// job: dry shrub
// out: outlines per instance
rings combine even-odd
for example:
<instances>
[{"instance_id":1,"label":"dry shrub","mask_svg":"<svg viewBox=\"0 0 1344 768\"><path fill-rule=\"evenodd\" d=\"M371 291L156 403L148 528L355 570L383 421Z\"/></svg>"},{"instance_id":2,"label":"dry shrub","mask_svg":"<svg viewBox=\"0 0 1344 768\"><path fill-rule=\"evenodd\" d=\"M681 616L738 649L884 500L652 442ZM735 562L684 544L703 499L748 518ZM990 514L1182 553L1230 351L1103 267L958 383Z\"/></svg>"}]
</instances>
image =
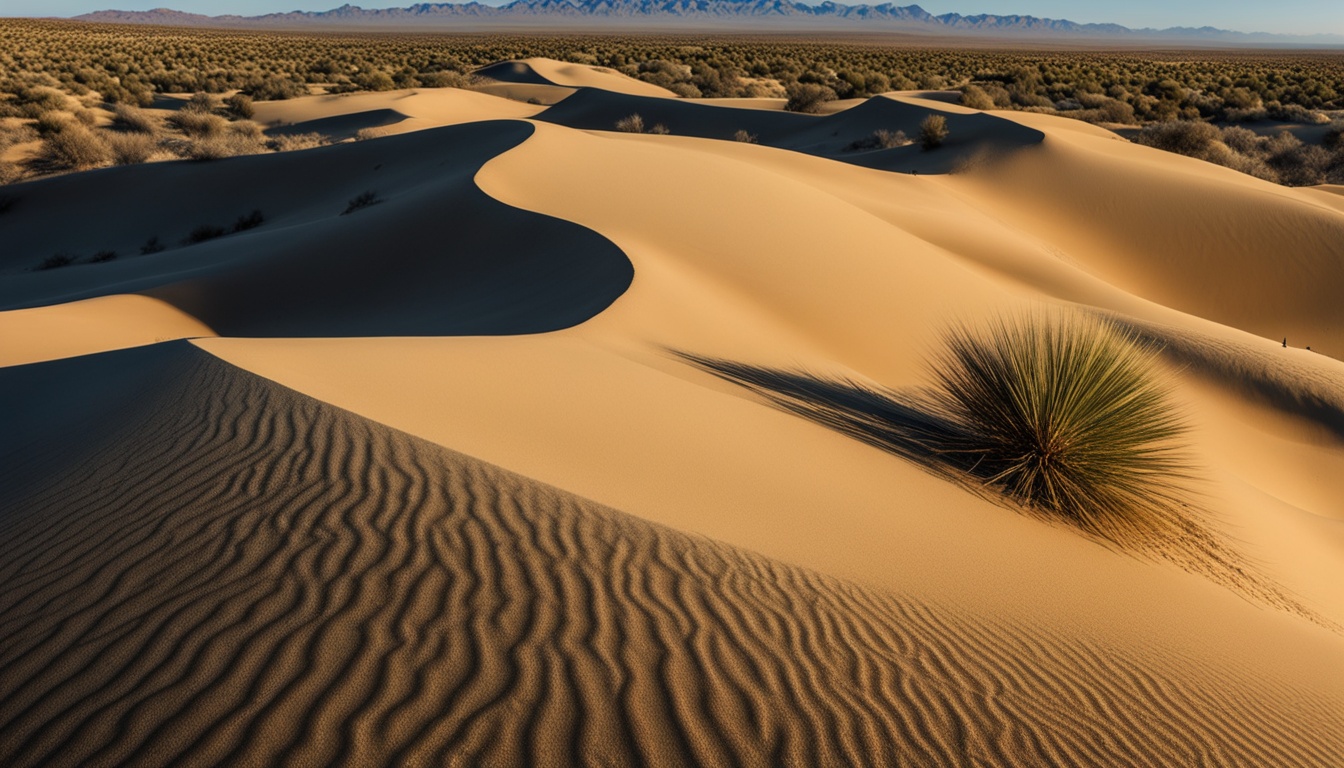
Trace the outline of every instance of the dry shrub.
<instances>
[{"instance_id":1,"label":"dry shrub","mask_svg":"<svg viewBox=\"0 0 1344 768\"><path fill-rule=\"evenodd\" d=\"M168 117L168 123L188 136L199 137L215 136L224 132L228 123L225 119L217 115L195 111L180 111Z\"/></svg>"},{"instance_id":2,"label":"dry shrub","mask_svg":"<svg viewBox=\"0 0 1344 768\"><path fill-rule=\"evenodd\" d=\"M733 139L735 141L745 143L758 143L758 136L750 133L744 129L740 129L735 132Z\"/></svg>"},{"instance_id":3,"label":"dry shrub","mask_svg":"<svg viewBox=\"0 0 1344 768\"><path fill-rule=\"evenodd\" d=\"M616 130L621 132L640 133L644 133L644 123L642 117L638 114L633 114L620 119L615 124Z\"/></svg>"},{"instance_id":4,"label":"dry shrub","mask_svg":"<svg viewBox=\"0 0 1344 768\"><path fill-rule=\"evenodd\" d=\"M977 85L967 85L962 90L962 95L960 99L960 104L973 109L984 110L992 110L995 106L994 101L984 89Z\"/></svg>"},{"instance_id":5,"label":"dry shrub","mask_svg":"<svg viewBox=\"0 0 1344 768\"><path fill-rule=\"evenodd\" d=\"M945 116L938 114L930 114L921 122L920 131L920 143L923 150L929 151L940 147L949 134Z\"/></svg>"},{"instance_id":6,"label":"dry shrub","mask_svg":"<svg viewBox=\"0 0 1344 768\"><path fill-rule=\"evenodd\" d=\"M784 108L788 111L810 114L821 112L824 103L838 99L835 91L829 87L815 83L793 83L785 88L788 99Z\"/></svg>"},{"instance_id":7,"label":"dry shrub","mask_svg":"<svg viewBox=\"0 0 1344 768\"><path fill-rule=\"evenodd\" d=\"M82 170L110 163L113 159L112 150L104 140L88 128L79 123L69 122L58 131L48 134L39 153L39 161L53 169L66 170Z\"/></svg>"},{"instance_id":8,"label":"dry shrub","mask_svg":"<svg viewBox=\"0 0 1344 768\"><path fill-rule=\"evenodd\" d=\"M663 124L659 123L650 128L648 132L655 135L666 135L670 134L670 130Z\"/></svg>"},{"instance_id":9,"label":"dry shrub","mask_svg":"<svg viewBox=\"0 0 1344 768\"><path fill-rule=\"evenodd\" d=\"M384 135L382 129L376 128L362 128L355 133L353 138L357 141L364 141L378 138Z\"/></svg>"},{"instance_id":10,"label":"dry shrub","mask_svg":"<svg viewBox=\"0 0 1344 768\"><path fill-rule=\"evenodd\" d=\"M160 130L161 122L158 117L140 108L124 104L116 104L113 110L112 128L128 132L154 135Z\"/></svg>"},{"instance_id":11,"label":"dry shrub","mask_svg":"<svg viewBox=\"0 0 1344 768\"><path fill-rule=\"evenodd\" d=\"M249 120L255 116L255 111L253 99L246 94L238 93L226 99L225 104L227 111L236 119Z\"/></svg>"},{"instance_id":12,"label":"dry shrub","mask_svg":"<svg viewBox=\"0 0 1344 768\"><path fill-rule=\"evenodd\" d=\"M218 160L237 156L262 153L265 149L265 144L245 134L226 132L216 135L203 137L190 142L186 148L186 156L194 160L205 161Z\"/></svg>"},{"instance_id":13,"label":"dry shrub","mask_svg":"<svg viewBox=\"0 0 1344 768\"><path fill-rule=\"evenodd\" d=\"M4 160L0 160L0 185L6 185L16 182L22 178L22 169L17 164ZM1 203L0 207L7 207ZM7 198L0 198L2 200Z\"/></svg>"},{"instance_id":14,"label":"dry shrub","mask_svg":"<svg viewBox=\"0 0 1344 768\"><path fill-rule=\"evenodd\" d=\"M268 142L269 147L278 152L296 151L325 146L331 143L329 137L319 133L304 133L289 135L279 135L271 137Z\"/></svg>"},{"instance_id":15,"label":"dry shrub","mask_svg":"<svg viewBox=\"0 0 1344 768\"><path fill-rule=\"evenodd\" d=\"M147 161L154 155L158 148L158 141L154 136L142 133L119 133L109 132L103 137L111 151L113 162L119 165L126 165L143 163Z\"/></svg>"},{"instance_id":16,"label":"dry shrub","mask_svg":"<svg viewBox=\"0 0 1344 768\"><path fill-rule=\"evenodd\" d=\"M204 113L209 113L213 111L214 107L214 100L208 93L202 92L197 92L183 105L182 110L187 112Z\"/></svg>"}]
</instances>

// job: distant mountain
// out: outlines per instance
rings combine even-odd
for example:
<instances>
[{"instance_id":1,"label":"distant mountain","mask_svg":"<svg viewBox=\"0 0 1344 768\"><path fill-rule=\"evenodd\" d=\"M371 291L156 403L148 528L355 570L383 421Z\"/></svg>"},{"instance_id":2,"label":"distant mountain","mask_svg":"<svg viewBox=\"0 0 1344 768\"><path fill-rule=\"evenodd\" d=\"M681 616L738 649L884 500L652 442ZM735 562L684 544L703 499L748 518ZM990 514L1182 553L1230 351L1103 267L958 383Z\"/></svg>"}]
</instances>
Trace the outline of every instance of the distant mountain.
<instances>
[{"instance_id":1,"label":"distant mountain","mask_svg":"<svg viewBox=\"0 0 1344 768\"><path fill-rule=\"evenodd\" d=\"M498 7L475 3L420 3L403 8L367 9L348 4L328 11L275 13L258 16L204 16L164 8L147 11L101 11L74 17L82 21L110 23L226 27L394 26L424 28L447 28L493 24L525 23L542 19L628 26L717 26L767 23L771 28L790 27L863 28L925 33L1006 35L1028 37L1074 37L1172 40L1177 39L1248 44L1287 43L1312 43L1330 45L1344 43L1344 37L1325 35L1307 37L1235 32L1213 28L1132 29L1116 24L1081 24L1070 21L1022 15L992 15L930 14L918 5L845 5L828 0L814 6L788 0L514 0Z\"/></svg>"}]
</instances>

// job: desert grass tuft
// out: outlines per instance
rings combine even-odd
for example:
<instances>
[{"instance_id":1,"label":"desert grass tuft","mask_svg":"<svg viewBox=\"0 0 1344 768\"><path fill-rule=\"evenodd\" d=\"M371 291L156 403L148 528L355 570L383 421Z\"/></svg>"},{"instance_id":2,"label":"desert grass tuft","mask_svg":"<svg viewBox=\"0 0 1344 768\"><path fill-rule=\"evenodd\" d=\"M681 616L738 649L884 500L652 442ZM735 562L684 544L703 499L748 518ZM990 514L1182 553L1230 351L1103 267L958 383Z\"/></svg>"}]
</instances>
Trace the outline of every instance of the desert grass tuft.
<instances>
[{"instance_id":1,"label":"desert grass tuft","mask_svg":"<svg viewBox=\"0 0 1344 768\"><path fill-rule=\"evenodd\" d=\"M928 394L930 408L951 426L946 443L936 449L991 487L1022 504L1114 541L1143 537L1165 526L1174 509L1180 507L1192 468L1180 444L1186 428L1172 402L1156 363L1158 351L1109 321L1083 316L1036 315L1012 320L1002 318L980 333L961 325L944 334L945 350L931 368L937 385Z\"/></svg>"}]
</instances>

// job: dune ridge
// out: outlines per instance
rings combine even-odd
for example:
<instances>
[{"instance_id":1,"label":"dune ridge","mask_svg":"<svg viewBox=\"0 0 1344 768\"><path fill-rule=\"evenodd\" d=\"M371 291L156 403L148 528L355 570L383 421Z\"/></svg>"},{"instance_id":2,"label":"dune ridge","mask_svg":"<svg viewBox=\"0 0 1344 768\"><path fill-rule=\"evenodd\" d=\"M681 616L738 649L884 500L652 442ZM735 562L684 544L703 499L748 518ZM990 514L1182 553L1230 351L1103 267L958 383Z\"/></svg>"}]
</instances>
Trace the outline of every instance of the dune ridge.
<instances>
[{"instance_id":1,"label":"dune ridge","mask_svg":"<svg viewBox=\"0 0 1344 768\"><path fill-rule=\"evenodd\" d=\"M107 374L121 392L81 404L54 426L35 419L0 439L0 527L0 757L7 765L78 764L588 764L851 765L1236 764L1323 765L1344 750L1344 697L1324 679L1318 688L1099 638L956 612L900 595L882 593L642 521L378 425L235 368L183 342L3 370L0 388L7 395L81 377ZM62 450L62 438L97 424L96 439L79 457ZM161 384L126 412L111 407L151 379Z\"/></svg>"},{"instance_id":2,"label":"dune ridge","mask_svg":"<svg viewBox=\"0 0 1344 768\"><path fill-rule=\"evenodd\" d=\"M537 333L570 326L596 315L626 290L634 274L627 257L606 238L572 223L509 206L480 191L473 178L484 163L528 139L534 126L522 121L484 121L364 142L275 155L241 157L209 163L163 163L40 180L14 188L26 215L0 218L0 237L11 246L0 258L0 309L31 308L114 294L138 293L167 302L220 334L250 336L360 336ZM181 246L180 239L201 223L226 225L252 209L264 214L259 227ZM30 271L50 251L86 254L106 249L125 254L110 262ZM103 227L52 227L75 204L107 225ZM351 211L349 200L370 191L376 204ZM169 248L149 255L136 252L152 236ZM142 196L124 195L126 187L147 190Z\"/></svg>"}]
</instances>

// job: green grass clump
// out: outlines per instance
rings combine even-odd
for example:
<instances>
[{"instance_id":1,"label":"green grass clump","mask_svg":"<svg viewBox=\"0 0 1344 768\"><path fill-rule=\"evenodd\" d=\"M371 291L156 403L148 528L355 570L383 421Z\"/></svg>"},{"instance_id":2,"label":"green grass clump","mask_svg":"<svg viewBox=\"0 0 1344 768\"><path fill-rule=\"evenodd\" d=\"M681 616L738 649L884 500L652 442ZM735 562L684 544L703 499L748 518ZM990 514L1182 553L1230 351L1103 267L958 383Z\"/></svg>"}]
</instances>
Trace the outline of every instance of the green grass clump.
<instances>
[{"instance_id":1,"label":"green grass clump","mask_svg":"<svg viewBox=\"0 0 1344 768\"><path fill-rule=\"evenodd\" d=\"M960 326L945 334L946 352L933 368L937 383L930 395L932 406L948 421L953 436L942 448L972 475L1024 505L1117 542L1163 529L1180 500L1190 467L1179 443L1187 428L1173 407L1156 365L1156 351L1110 321L1081 317L1031 316L1022 320L999 320L982 334Z\"/></svg>"}]
</instances>

